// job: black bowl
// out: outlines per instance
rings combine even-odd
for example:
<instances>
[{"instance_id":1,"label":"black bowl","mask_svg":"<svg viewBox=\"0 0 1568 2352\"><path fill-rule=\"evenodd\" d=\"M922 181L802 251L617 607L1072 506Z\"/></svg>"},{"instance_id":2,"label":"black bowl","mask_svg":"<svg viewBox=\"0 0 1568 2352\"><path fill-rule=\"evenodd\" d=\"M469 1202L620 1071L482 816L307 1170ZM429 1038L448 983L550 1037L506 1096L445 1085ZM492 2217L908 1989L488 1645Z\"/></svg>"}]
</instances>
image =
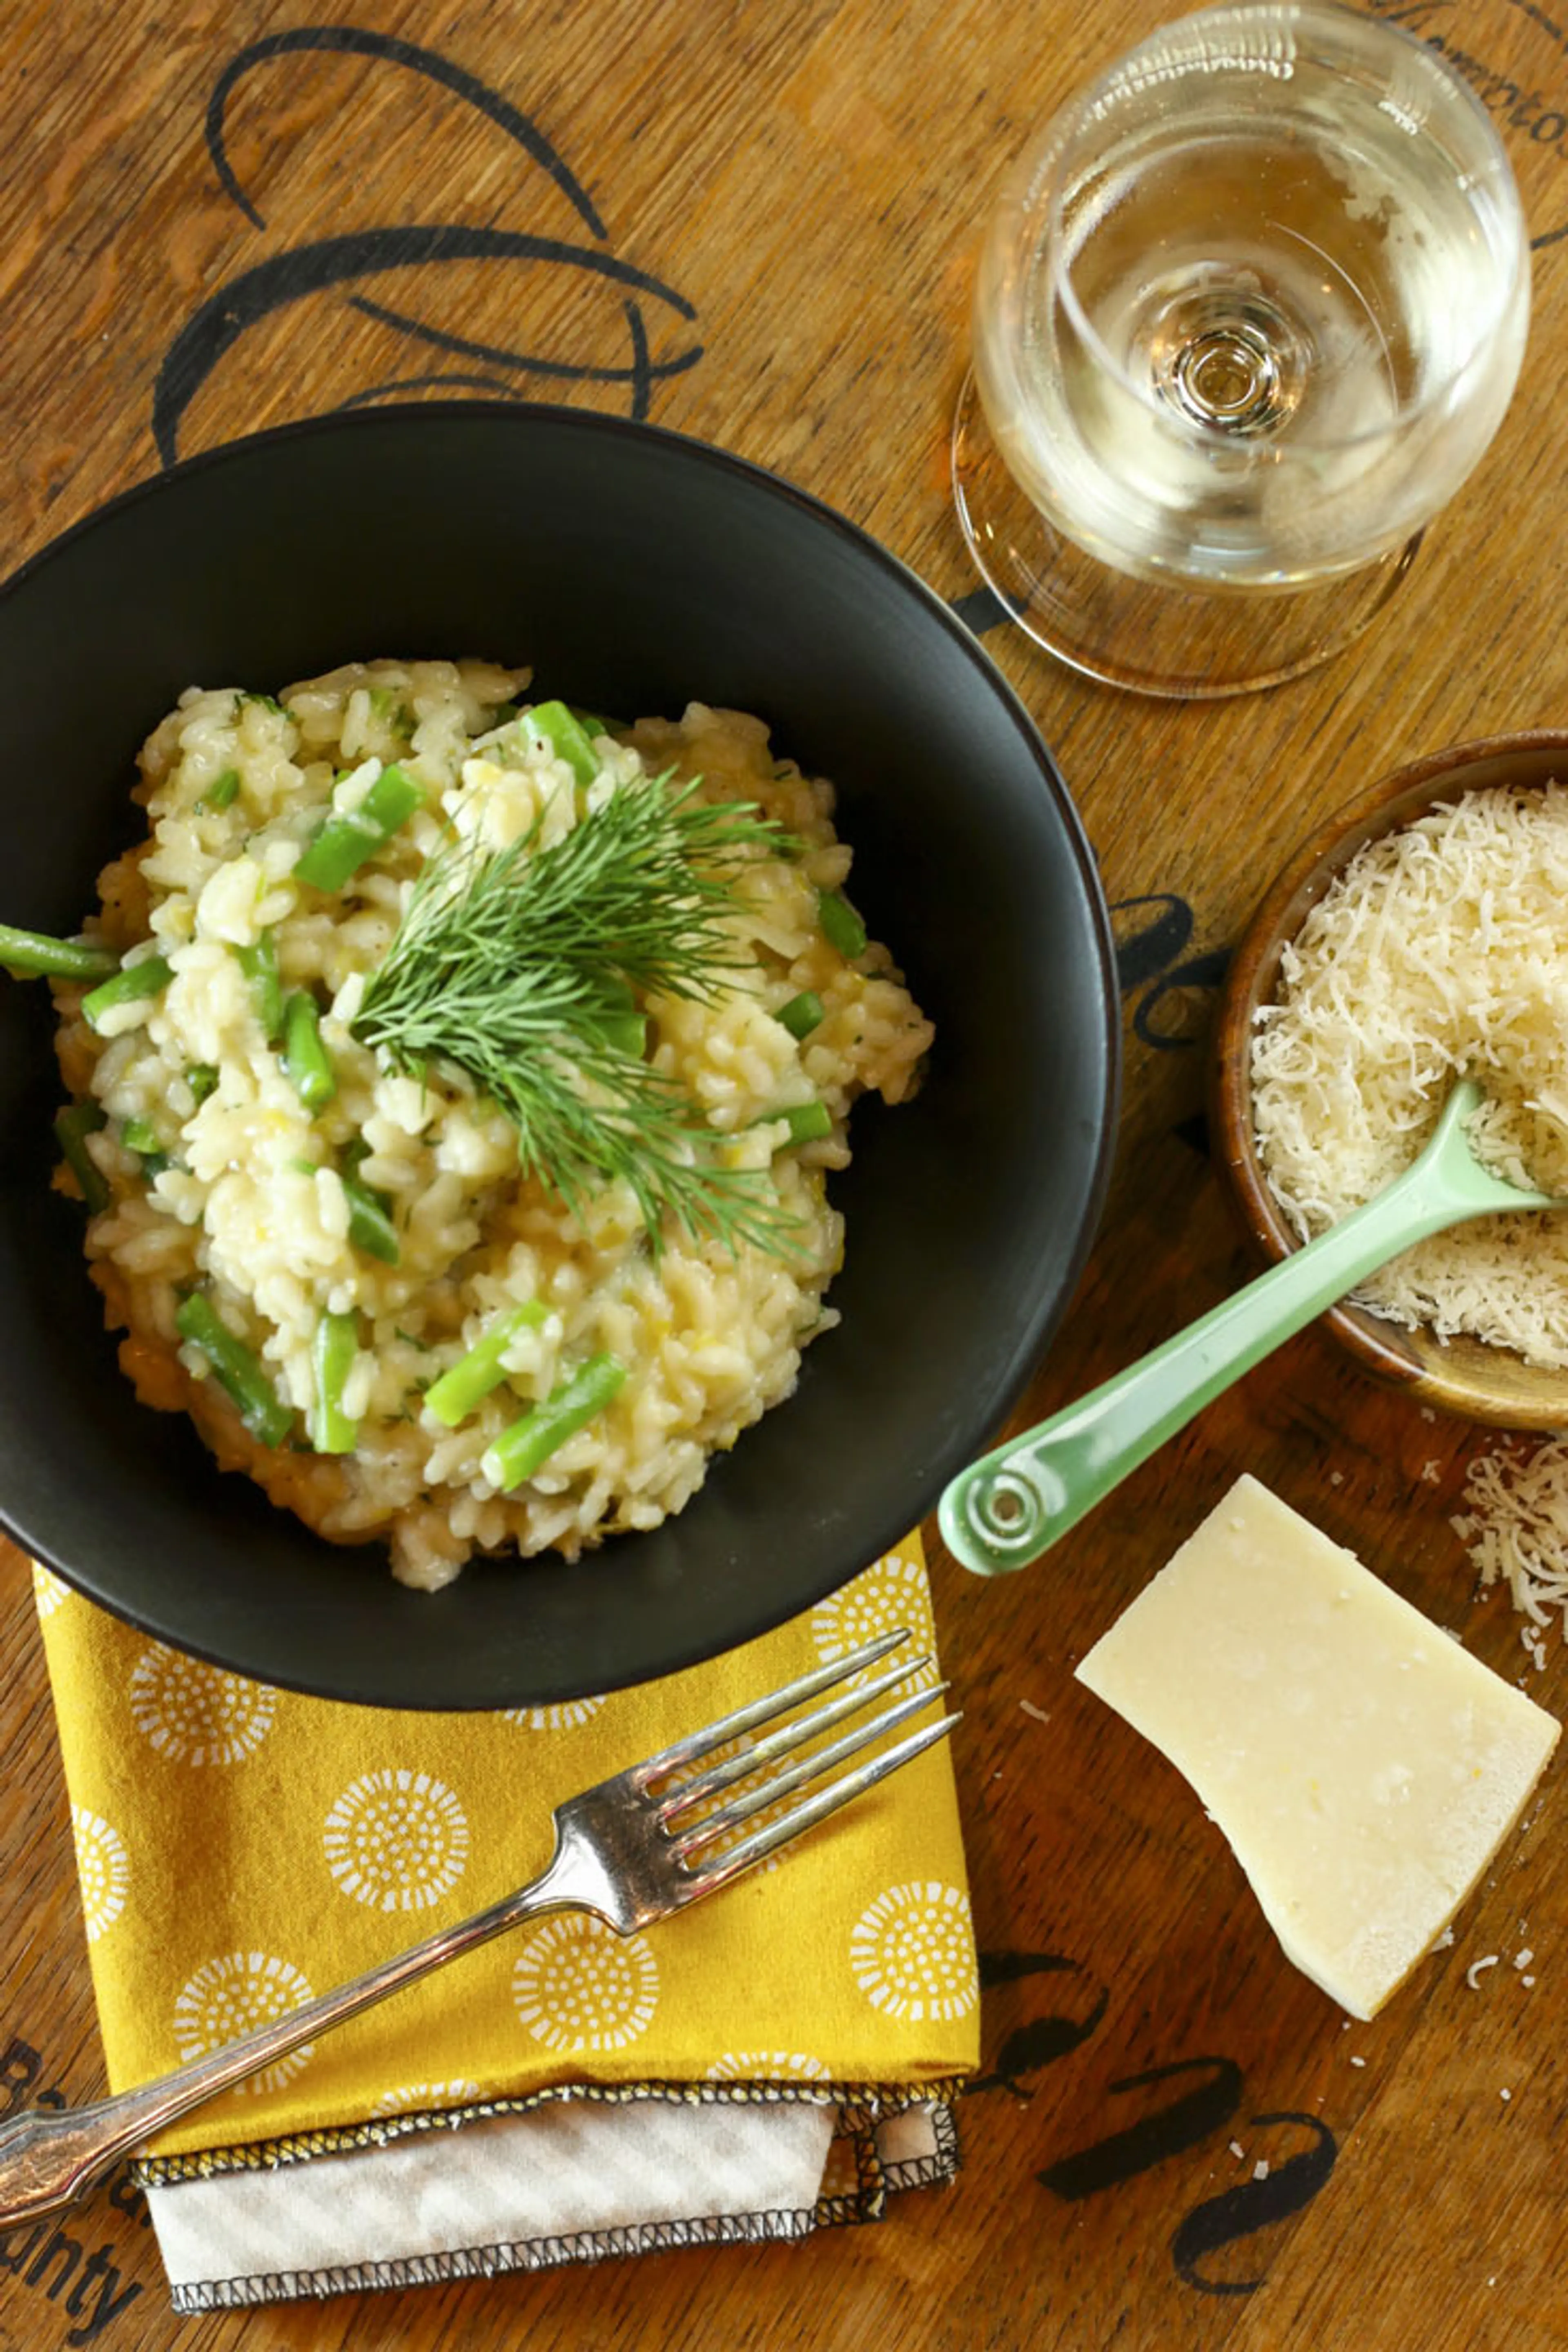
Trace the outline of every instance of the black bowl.
<instances>
[{"instance_id":1,"label":"black bowl","mask_svg":"<svg viewBox=\"0 0 1568 2352\"><path fill-rule=\"evenodd\" d=\"M477 1561L437 1596L398 1588L381 1548L333 1548L213 1463L185 1421L136 1404L82 1265L79 1210L49 1189L51 1114L60 1099L44 988L0 983L0 1515L19 1545L108 1607L172 1643L268 1681L372 1704L457 1708L561 1701L668 1672L755 1636L829 1593L919 1522L1018 1395L1063 1312L1098 1217L1115 1122L1119 1035L1108 919L1092 860L1065 787L1025 713L965 628L904 567L826 508L747 464L667 433L580 411L440 404L329 417L226 446L128 493L56 542L0 591L0 706L6 710L8 801L0 919L70 932L93 902L97 868L140 829L127 795L141 740L189 684L274 688L356 656L467 654L533 666L536 692L626 714L678 713L690 698L761 713L782 751L837 781L857 903L900 958L938 1032L926 1086L912 1106L861 1105L837 1196L847 1217L847 1263L832 1293L844 1322L810 1349L796 1393L745 1434L680 1517L578 1561Z\"/></svg>"}]
</instances>

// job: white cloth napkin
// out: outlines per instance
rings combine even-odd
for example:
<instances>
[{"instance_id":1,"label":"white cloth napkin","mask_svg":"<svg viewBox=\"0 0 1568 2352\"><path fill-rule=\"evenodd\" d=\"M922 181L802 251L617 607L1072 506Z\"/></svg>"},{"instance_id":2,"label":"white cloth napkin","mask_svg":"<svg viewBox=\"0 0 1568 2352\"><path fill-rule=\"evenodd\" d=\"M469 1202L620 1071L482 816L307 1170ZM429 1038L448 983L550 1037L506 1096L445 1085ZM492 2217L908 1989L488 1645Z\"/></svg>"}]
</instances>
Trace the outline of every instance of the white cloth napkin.
<instances>
[{"instance_id":1,"label":"white cloth napkin","mask_svg":"<svg viewBox=\"0 0 1568 2352\"><path fill-rule=\"evenodd\" d=\"M148 2187L148 2199L176 2311L193 2313L285 2298L405 2286L700 2244L803 2239L824 2225L878 2217L889 2194L950 2179L957 2166L956 2138L947 2105L930 2101L844 2132L834 2104L653 2097L628 2105L585 2098L552 2101L527 2112L402 2136L373 2149Z\"/></svg>"}]
</instances>

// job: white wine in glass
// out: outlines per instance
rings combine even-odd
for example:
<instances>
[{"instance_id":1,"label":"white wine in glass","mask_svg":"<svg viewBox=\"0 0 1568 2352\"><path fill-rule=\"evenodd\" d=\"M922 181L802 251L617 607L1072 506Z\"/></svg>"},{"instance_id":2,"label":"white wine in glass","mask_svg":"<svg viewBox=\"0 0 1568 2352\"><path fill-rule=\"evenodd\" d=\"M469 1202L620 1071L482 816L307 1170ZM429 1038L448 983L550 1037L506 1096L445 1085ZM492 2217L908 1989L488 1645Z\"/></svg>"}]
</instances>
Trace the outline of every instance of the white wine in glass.
<instances>
[{"instance_id":1,"label":"white wine in glass","mask_svg":"<svg viewBox=\"0 0 1568 2352\"><path fill-rule=\"evenodd\" d=\"M973 365L954 430L954 485L961 520L983 575L1037 641L1088 673L1158 694L1215 696L1275 682L1315 665L1361 632L1404 575L1422 529L1471 473L1502 420L1520 370L1529 316L1529 247L1516 187L1495 130L1470 90L1430 49L1400 30L1311 0L1264 0L1179 19L1131 50L1060 112L1010 176L985 236L975 289Z\"/></svg>"}]
</instances>

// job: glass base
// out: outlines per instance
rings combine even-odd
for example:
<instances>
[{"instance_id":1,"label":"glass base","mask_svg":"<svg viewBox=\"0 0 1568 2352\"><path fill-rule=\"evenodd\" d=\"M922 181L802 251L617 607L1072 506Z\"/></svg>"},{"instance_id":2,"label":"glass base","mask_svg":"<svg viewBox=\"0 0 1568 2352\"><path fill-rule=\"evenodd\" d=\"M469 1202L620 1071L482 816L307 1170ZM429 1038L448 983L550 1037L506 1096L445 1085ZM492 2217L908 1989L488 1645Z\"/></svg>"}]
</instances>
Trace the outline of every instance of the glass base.
<instances>
[{"instance_id":1,"label":"glass base","mask_svg":"<svg viewBox=\"0 0 1568 2352\"><path fill-rule=\"evenodd\" d=\"M1007 470L997 450L971 373L961 392L951 443L952 491L961 526L978 572L1015 621L1045 650L1088 677L1135 692L1174 699L1215 699L1271 687L1308 672L1343 650L1374 620L1408 573L1422 536L1368 567L1314 587L1266 593L1205 592L1142 581L1113 570L1064 539L1034 506Z\"/></svg>"}]
</instances>

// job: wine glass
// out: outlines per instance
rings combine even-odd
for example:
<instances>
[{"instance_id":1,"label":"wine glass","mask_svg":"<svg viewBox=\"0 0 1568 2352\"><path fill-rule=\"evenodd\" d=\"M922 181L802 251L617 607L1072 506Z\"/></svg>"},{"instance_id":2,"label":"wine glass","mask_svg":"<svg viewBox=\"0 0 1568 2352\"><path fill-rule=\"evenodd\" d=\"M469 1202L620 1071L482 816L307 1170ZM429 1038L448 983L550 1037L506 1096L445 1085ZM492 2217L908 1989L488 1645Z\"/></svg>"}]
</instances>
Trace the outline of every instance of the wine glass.
<instances>
[{"instance_id":1,"label":"wine glass","mask_svg":"<svg viewBox=\"0 0 1568 2352\"><path fill-rule=\"evenodd\" d=\"M1490 442L1515 388L1529 320L1529 246L1518 194L1501 143L1479 100L1437 54L1405 32L1317 0L1261 0L1205 10L1168 25L1128 52L1058 113L1009 174L984 239L974 300L973 362L953 426L952 481L960 521L982 576L1034 639L1079 670L1133 690L1182 698L1213 698L1269 685L1314 667L1360 634L1406 575L1425 525L1461 486Z\"/></svg>"}]
</instances>

